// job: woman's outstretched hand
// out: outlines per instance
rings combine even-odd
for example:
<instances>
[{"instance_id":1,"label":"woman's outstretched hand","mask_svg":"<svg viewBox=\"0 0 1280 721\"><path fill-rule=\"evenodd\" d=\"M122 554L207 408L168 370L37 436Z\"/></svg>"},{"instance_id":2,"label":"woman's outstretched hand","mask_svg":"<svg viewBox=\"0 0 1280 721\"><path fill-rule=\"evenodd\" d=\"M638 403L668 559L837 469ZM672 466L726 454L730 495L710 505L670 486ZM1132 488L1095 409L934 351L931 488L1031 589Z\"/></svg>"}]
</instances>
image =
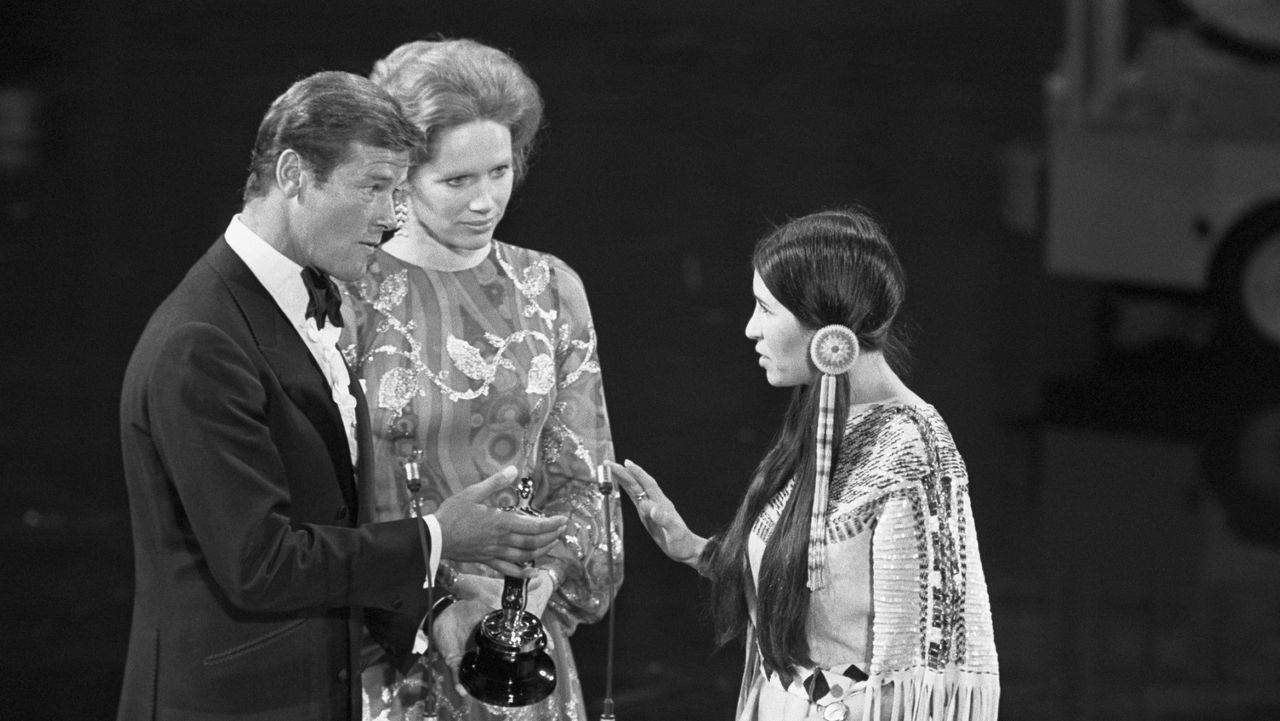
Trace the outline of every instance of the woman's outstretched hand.
<instances>
[{"instance_id":1,"label":"woman's outstretched hand","mask_svg":"<svg viewBox=\"0 0 1280 721\"><path fill-rule=\"evenodd\" d=\"M672 559L695 567L707 540L691 532L674 506L651 476L635 463L628 460L622 465L607 460L612 473L635 505L642 524L666 555Z\"/></svg>"}]
</instances>

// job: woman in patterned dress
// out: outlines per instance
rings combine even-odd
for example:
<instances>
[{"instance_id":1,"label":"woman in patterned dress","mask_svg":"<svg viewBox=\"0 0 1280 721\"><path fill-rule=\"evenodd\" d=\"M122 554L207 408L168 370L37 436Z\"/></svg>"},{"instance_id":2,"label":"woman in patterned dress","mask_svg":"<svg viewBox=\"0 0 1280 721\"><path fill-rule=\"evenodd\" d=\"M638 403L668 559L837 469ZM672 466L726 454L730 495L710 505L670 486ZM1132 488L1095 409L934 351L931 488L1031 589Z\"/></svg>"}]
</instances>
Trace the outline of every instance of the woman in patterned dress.
<instances>
[{"instance_id":1,"label":"woman in patterned dress","mask_svg":"<svg viewBox=\"0 0 1280 721\"><path fill-rule=\"evenodd\" d=\"M728 529L709 540L692 533L655 481L634 463L609 465L636 505L643 524L669 557L690 565L712 580L712 603L720 643L743 637L748 655L738 710L739 721L798 721L802 719L995 720L1000 690L987 592L973 527L965 466L940 415L902 382L893 367L902 351L897 320L905 286L902 270L881 226L862 208L816 213L785 224L758 243L753 259L756 308L747 326L770 385L796 388L780 433L760 465ZM846 363L833 371L826 367L834 354ZM820 388L832 390L824 401Z\"/></svg>"},{"instance_id":2,"label":"woman in patterned dress","mask_svg":"<svg viewBox=\"0 0 1280 721\"><path fill-rule=\"evenodd\" d=\"M615 527L615 555L610 558L603 525L604 500L594 481L595 468L613 455L591 315L581 278L555 256L497 241L493 237L541 122L542 102L537 87L514 60L499 50L468 40L405 43L375 65L371 78L392 94L427 135L428 143L413 159L405 186L397 192L398 233L374 256L366 277L345 289L359 331L344 350L366 383L375 439L375 477L362 484L362 511L370 521L431 513L444 498L512 464L535 482L534 508L570 519L560 543L537 563L538 575L529 585L528 610L542 617L559 677L554 694L537 705L511 709L488 706L467 696L456 675L467 637L483 615L499 607L502 579L485 567L467 564L446 565L437 576L438 587L457 599L434 619L431 652L407 669L368 647L363 680L366 719L418 719L432 683L440 719L585 719L581 689L568 638L578 624L597 620L605 613L617 588L609 588L609 566L618 582L622 579L621 528Z\"/></svg>"}]
</instances>

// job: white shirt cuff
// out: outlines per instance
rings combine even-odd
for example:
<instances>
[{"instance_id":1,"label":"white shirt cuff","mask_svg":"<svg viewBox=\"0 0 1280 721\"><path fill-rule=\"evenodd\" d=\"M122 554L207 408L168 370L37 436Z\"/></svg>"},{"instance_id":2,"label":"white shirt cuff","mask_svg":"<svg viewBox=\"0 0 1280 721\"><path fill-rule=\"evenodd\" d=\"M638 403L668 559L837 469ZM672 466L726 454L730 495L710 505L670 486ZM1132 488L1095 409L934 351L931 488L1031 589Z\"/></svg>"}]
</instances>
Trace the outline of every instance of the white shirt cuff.
<instances>
[{"instance_id":1,"label":"white shirt cuff","mask_svg":"<svg viewBox=\"0 0 1280 721\"><path fill-rule=\"evenodd\" d=\"M430 537L430 556L428 563L427 575L424 580L423 589L431 586L436 574L441 557L442 543L442 532L438 520L433 514L422 517ZM419 654L425 653L429 646L428 640L421 627L417 632L412 653Z\"/></svg>"},{"instance_id":2,"label":"white shirt cuff","mask_svg":"<svg viewBox=\"0 0 1280 721\"><path fill-rule=\"evenodd\" d=\"M430 557L428 561L427 575L424 581L423 588L431 587L441 560L442 542L442 531L438 521L433 513L422 517L430 537Z\"/></svg>"}]
</instances>

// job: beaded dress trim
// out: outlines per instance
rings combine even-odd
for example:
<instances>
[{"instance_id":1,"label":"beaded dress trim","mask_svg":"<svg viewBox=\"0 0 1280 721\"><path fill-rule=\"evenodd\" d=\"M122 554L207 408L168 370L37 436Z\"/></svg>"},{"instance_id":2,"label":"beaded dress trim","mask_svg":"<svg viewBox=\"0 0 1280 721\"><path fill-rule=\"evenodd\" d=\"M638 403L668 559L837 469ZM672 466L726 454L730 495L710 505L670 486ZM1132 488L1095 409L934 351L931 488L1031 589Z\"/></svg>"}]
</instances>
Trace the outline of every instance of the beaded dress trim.
<instances>
[{"instance_id":1,"label":"beaded dress trim","mask_svg":"<svg viewBox=\"0 0 1280 721\"><path fill-rule=\"evenodd\" d=\"M995 721L999 696L998 666L985 581L972 522L967 471L944 422L932 407L880 404L857 410L848 419L828 494L826 537L828 547L873 529L871 569L873 610L870 669L862 718L922 721L933 719ZM795 484L788 484L768 503L752 527L755 534L767 540ZM760 670L752 643L748 643L748 669Z\"/></svg>"}]
</instances>

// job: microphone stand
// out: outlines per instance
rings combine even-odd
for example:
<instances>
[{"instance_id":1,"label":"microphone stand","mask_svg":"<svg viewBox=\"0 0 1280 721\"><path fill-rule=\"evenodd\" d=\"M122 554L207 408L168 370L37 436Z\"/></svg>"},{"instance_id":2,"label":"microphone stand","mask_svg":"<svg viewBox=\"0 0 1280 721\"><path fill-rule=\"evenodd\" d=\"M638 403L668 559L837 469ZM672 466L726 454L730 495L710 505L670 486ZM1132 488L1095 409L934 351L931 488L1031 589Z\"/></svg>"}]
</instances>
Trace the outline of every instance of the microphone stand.
<instances>
[{"instance_id":1,"label":"microphone stand","mask_svg":"<svg viewBox=\"0 0 1280 721\"><path fill-rule=\"evenodd\" d=\"M427 603L428 612L424 623L427 646L421 657L421 661L423 668L423 681L426 687L424 697L420 702L422 708L421 721L438 721L435 676L431 655L434 650L434 642L431 637L433 629L433 616L435 601L435 579L427 589L428 596Z\"/></svg>"},{"instance_id":2,"label":"microphone stand","mask_svg":"<svg viewBox=\"0 0 1280 721\"><path fill-rule=\"evenodd\" d=\"M414 704L419 708L421 721L438 721L434 670L431 655L434 650L434 643L431 637L435 602L436 580L433 578L427 588L427 614L423 624L423 631L428 644L418 660L423 669L424 697ZM409 515L414 518L421 518L423 509L423 501L420 493L422 484L420 462L422 452L415 444L403 466L406 478L406 484L411 494ZM383 243L390 239L394 232L384 233Z\"/></svg>"},{"instance_id":3,"label":"microphone stand","mask_svg":"<svg viewBox=\"0 0 1280 721\"><path fill-rule=\"evenodd\" d=\"M606 686L600 721L615 721L612 684L613 676L614 638L614 610L617 602L614 566L614 537L611 506L611 496L614 486L609 468L603 464L597 467L597 473L599 488L603 497L606 537L609 560L607 565L610 589L615 594L608 613L607 628Z\"/></svg>"}]
</instances>

